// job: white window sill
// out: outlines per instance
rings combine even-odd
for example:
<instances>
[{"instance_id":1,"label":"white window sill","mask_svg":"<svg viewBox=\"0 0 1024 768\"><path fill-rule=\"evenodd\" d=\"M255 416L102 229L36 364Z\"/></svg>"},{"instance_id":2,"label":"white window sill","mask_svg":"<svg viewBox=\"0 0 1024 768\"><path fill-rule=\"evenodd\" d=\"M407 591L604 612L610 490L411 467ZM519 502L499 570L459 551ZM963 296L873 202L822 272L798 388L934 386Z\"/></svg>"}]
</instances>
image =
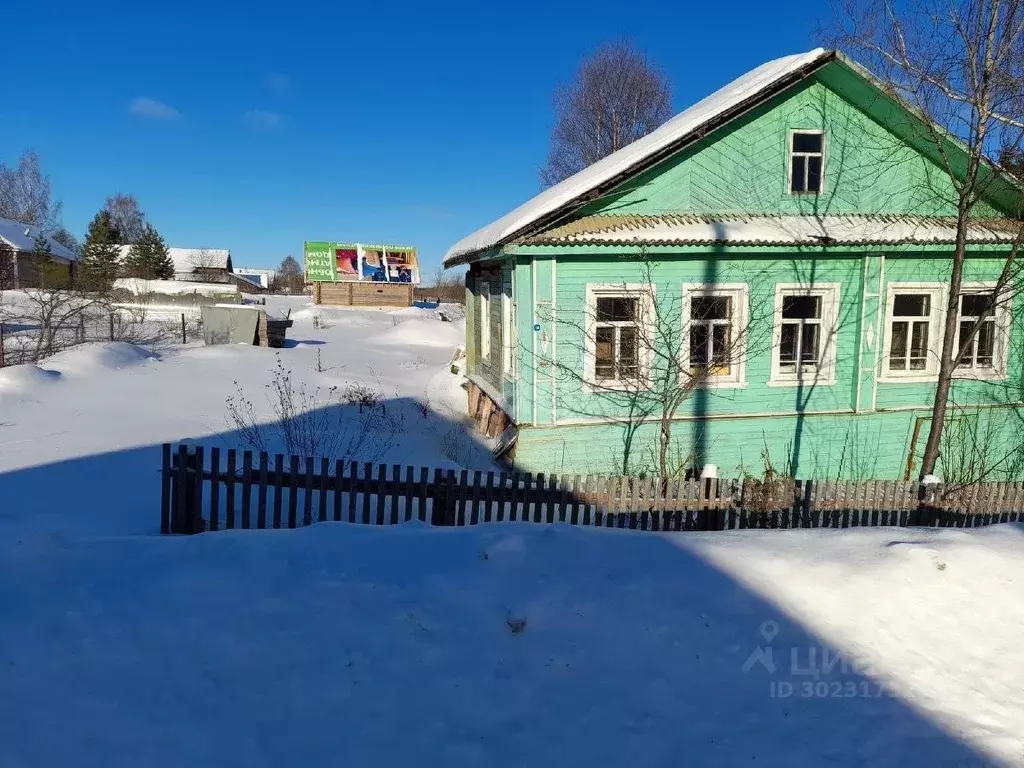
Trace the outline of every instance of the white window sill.
<instances>
[{"instance_id":1,"label":"white window sill","mask_svg":"<svg viewBox=\"0 0 1024 768\"><path fill-rule=\"evenodd\" d=\"M935 383L937 380L937 373L929 374L918 374L898 376L896 375L881 375L877 378L879 383L890 384L906 384Z\"/></svg>"},{"instance_id":2,"label":"white window sill","mask_svg":"<svg viewBox=\"0 0 1024 768\"><path fill-rule=\"evenodd\" d=\"M838 383L835 378L825 379L813 377L800 380L794 377L785 379L771 379L766 382L767 387L789 388L819 386L832 386Z\"/></svg>"},{"instance_id":3,"label":"white window sill","mask_svg":"<svg viewBox=\"0 0 1024 768\"><path fill-rule=\"evenodd\" d=\"M978 370L963 370L959 369L953 372L953 379L958 380L997 381L1008 380L1008 375L1006 371L992 370L988 371Z\"/></svg>"},{"instance_id":4,"label":"white window sill","mask_svg":"<svg viewBox=\"0 0 1024 768\"><path fill-rule=\"evenodd\" d=\"M705 383L694 388L696 390L704 389L704 390L727 389L740 389L748 387L748 382L744 381L716 381L712 380Z\"/></svg>"},{"instance_id":5,"label":"white window sill","mask_svg":"<svg viewBox=\"0 0 1024 768\"><path fill-rule=\"evenodd\" d=\"M645 381L635 380L629 381L609 380L598 382L592 380L588 380L583 383L582 387L585 391L593 393L597 392L614 391L642 391L650 389L650 383Z\"/></svg>"},{"instance_id":6,"label":"white window sill","mask_svg":"<svg viewBox=\"0 0 1024 768\"><path fill-rule=\"evenodd\" d=\"M911 376L879 376L878 382L885 384L933 384L937 382L938 377L937 373ZM1007 380L1009 378L1007 373L999 371L984 372L980 371L954 371L953 380L1001 381Z\"/></svg>"}]
</instances>

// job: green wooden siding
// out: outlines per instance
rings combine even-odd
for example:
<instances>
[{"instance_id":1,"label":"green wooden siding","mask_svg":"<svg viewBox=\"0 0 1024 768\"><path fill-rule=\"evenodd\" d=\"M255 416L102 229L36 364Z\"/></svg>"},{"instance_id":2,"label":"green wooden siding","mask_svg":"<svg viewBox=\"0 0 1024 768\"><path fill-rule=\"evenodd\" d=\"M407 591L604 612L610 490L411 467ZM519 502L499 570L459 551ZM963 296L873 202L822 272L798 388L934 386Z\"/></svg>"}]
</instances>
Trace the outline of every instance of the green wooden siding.
<instances>
[{"instance_id":1,"label":"green wooden siding","mask_svg":"<svg viewBox=\"0 0 1024 768\"><path fill-rule=\"evenodd\" d=\"M914 419L927 415L935 383L880 382L886 324L886 296L890 284L934 282L938 274L948 274L949 260L928 255L844 254L831 258L804 259L779 252L757 258L709 252L706 257L661 257L651 266L661 309L680 318L679 343L683 343L680 308L684 283L742 283L748 287L749 325L744 384L734 388L712 388L694 393L678 411L676 458L730 467L750 462L740 454L778 454L798 468L828 464L831 472L852 471L854 455L872 456L880 478L902 476ZM586 258L545 259L538 274L557 274L555 302L557 309L555 361L553 383L538 387L537 420L530 419L532 390L526 386L520 400L521 435L516 461L535 472L558 466L570 471L620 470L628 427L634 427L619 400L583 388L574 372L584 370L587 285L621 285L643 282L646 273L638 260L595 256ZM770 385L775 293L777 284L840 284L834 384ZM957 380L953 386L953 401L958 407L1014 404L1024 399L1020 343L1024 336L1024 307L1014 304L1012 337L1007 346L1007 378L995 381ZM997 253L968 259L966 281L993 281L1003 262ZM649 462L657 438L653 426L643 425L633 438L635 446L648 441L633 457L634 469ZM577 431L588 447L575 449ZM902 439L880 448L877 440L894 441L898 433ZM553 395L555 421L549 414Z\"/></svg>"},{"instance_id":2,"label":"green wooden siding","mask_svg":"<svg viewBox=\"0 0 1024 768\"><path fill-rule=\"evenodd\" d=\"M826 245L781 249L750 244L716 247L630 244L621 246L533 246L509 243L472 268L470 283L497 271L513 302L518 340L514 376L472 357L470 369L515 402L514 416L520 427L515 463L530 471L584 473L621 472L626 454L631 472L650 471L654 465L658 423L633 421L622 405L582 387L587 286L643 283L642 256L652 261L659 303L678 313L684 283L746 284L750 324L744 381L740 387L699 389L680 407L673 428L673 464L718 464L722 475L762 472L767 460L778 470L818 478L897 478L906 473L908 458L923 448L934 384L881 381L888 287L896 282L949 282L950 244L886 247ZM915 136L915 122L840 62L833 64L573 214L629 213L876 214L954 215L955 194L934 153ZM971 446L982 446L994 477L1021 477L1021 459L1008 459L1022 431L1024 307L1016 301L1008 352L1008 377L998 381L956 381L953 388L956 428L948 428L942 474L952 480ZM776 285L839 284L834 384L769 385ZM825 133L824 194L817 196L788 195L789 132L803 128ZM990 282L999 274L1005 248L970 246L965 280ZM975 208L976 216L1006 215L1017 193L1002 181L992 184L993 200ZM466 337L478 354L480 318L470 313ZM491 310L492 344L500 345L501 319L496 300Z\"/></svg>"},{"instance_id":3,"label":"green wooden siding","mask_svg":"<svg viewBox=\"0 0 1024 768\"><path fill-rule=\"evenodd\" d=\"M859 415L833 414L763 418L724 417L705 421L681 421L674 426L672 458L682 467L700 441L707 445L707 462L716 464L722 477L735 478L747 473L760 477L768 460L776 471L817 479L903 479L916 421L924 420L916 445L917 468L927 432L927 409L912 411L873 412ZM990 408L957 412L945 434L943 455L938 468L940 476L953 481L965 471L964 479L977 479L977 474L970 471L971 462L987 461L991 480L1020 479L1024 474L1024 456L1017 449L1024 424L1020 408ZM618 425L591 425L520 429L515 462L524 471L553 473L592 474L621 472L627 431ZM654 467L659 425L645 422L632 435L629 468L632 473L652 474Z\"/></svg>"},{"instance_id":4,"label":"green wooden siding","mask_svg":"<svg viewBox=\"0 0 1024 768\"><path fill-rule=\"evenodd\" d=\"M925 215L955 215L956 194L948 176L933 162L816 78L810 79L743 116L721 131L715 132L678 155L624 185L619 192L607 195L580 213L772 213L790 214L911 213ZM789 132L804 129L825 131L825 187L822 196L788 194ZM975 215L999 215L991 206L980 204Z\"/></svg>"}]
</instances>

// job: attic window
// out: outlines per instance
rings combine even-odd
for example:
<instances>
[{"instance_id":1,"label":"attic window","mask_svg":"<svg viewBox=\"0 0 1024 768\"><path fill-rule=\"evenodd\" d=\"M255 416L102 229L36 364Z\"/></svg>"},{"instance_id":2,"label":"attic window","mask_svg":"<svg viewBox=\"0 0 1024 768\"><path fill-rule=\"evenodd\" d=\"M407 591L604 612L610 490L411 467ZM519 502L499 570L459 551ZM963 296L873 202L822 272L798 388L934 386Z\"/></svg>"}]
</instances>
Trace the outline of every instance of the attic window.
<instances>
[{"instance_id":1,"label":"attic window","mask_svg":"<svg viewBox=\"0 0 1024 768\"><path fill-rule=\"evenodd\" d=\"M823 131L795 131L790 134L790 169L789 189L791 194L821 194L823 187Z\"/></svg>"}]
</instances>

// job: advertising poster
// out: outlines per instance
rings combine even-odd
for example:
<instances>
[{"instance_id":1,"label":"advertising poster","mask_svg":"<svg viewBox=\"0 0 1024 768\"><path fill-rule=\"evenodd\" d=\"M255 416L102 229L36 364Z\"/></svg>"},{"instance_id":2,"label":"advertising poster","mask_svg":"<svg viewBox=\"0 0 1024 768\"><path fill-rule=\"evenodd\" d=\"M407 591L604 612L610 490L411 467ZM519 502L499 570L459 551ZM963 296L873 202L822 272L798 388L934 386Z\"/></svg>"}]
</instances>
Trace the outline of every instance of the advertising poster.
<instances>
[{"instance_id":1,"label":"advertising poster","mask_svg":"<svg viewBox=\"0 0 1024 768\"><path fill-rule=\"evenodd\" d=\"M397 245L349 243L318 241L307 241L304 245L305 268L307 280L314 282L357 281L410 283L419 284L420 278L416 247Z\"/></svg>"}]
</instances>

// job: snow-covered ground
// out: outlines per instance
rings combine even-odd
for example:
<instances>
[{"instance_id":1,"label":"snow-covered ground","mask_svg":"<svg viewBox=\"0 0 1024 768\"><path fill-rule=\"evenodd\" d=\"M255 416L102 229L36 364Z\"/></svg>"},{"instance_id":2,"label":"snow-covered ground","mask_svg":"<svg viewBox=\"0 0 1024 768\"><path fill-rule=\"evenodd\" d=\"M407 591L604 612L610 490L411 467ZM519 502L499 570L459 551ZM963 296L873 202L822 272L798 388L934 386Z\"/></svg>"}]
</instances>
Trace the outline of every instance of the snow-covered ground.
<instances>
[{"instance_id":1,"label":"snow-covered ground","mask_svg":"<svg viewBox=\"0 0 1024 768\"><path fill-rule=\"evenodd\" d=\"M192 439L224 447L247 447L228 418L226 400L241 393L253 403L259 417L270 419L269 385L278 362L291 373L294 388L305 386L310 396L319 388L319 402L326 402L331 387L338 387L335 397L356 384L371 390L384 404L393 428L376 443L373 458L388 463L484 469L494 468L488 452L464 427L465 394L448 365L455 347L464 340L464 323L441 322L434 311L414 309L386 312L309 307L307 298L270 297L267 310L276 315L292 310L293 327L288 330L288 348L275 350L244 345L162 347L152 354L130 344L87 344L55 355L35 365L0 368L0 472L0 491L13 494L32 511L0 504L0 520L14 516L20 525L35 525L52 516L54 526L74 525L95 531L149 533L158 529L158 515L152 513L153 492L161 442ZM76 515L72 513L84 496L105 500Z\"/></svg>"},{"instance_id":2,"label":"snow-covered ground","mask_svg":"<svg viewBox=\"0 0 1024 768\"><path fill-rule=\"evenodd\" d=\"M236 380L258 406L279 356L274 351L244 346L168 348L156 354L117 344L79 347L39 364L0 370L0 766L277 766L284 765L467 766L907 766L1024 765L1024 669L1016 655L1023 632L1024 528L1010 524L975 530L871 529L664 534L508 523L465 529L432 529L417 523L382 529L328 523L294 531L234 531L190 537L158 536L158 444L187 437L222 446L238 439L224 412ZM359 384L380 390L402 426L384 461L486 468L491 460L459 423L465 396L446 364L464 329L420 309L391 312L317 309L296 300L272 302L272 312L291 306L295 324L279 360L307 387Z\"/></svg>"}]
</instances>

